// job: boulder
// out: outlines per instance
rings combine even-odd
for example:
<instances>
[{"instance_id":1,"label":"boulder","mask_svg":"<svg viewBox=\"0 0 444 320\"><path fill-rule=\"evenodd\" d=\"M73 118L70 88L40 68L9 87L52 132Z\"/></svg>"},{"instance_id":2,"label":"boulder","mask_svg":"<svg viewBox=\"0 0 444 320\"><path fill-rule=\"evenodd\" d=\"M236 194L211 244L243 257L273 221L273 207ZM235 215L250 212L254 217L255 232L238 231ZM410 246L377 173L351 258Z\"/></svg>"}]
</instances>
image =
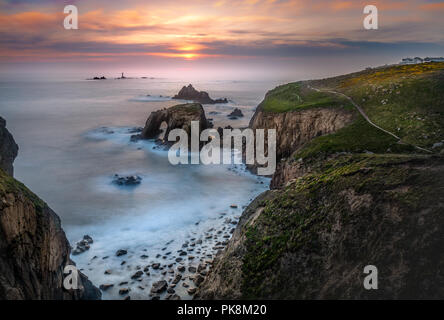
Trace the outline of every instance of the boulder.
<instances>
[{"instance_id":1,"label":"boulder","mask_svg":"<svg viewBox=\"0 0 444 320\"><path fill-rule=\"evenodd\" d=\"M119 249L118 251L117 249L116 256L120 257L119 256L125 255L127 254L127 250L122 249Z\"/></svg>"},{"instance_id":2,"label":"boulder","mask_svg":"<svg viewBox=\"0 0 444 320\"><path fill-rule=\"evenodd\" d=\"M143 272L142 271L138 271L130 277L132 278L130 279L139 279L143 274Z\"/></svg>"},{"instance_id":3,"label":"boulder","mask_svg":"<svg viewBox=\"0 0 444 320\"><path fill-rule=\"evenodd\" d=\"M154 283L153 284L151 289L151 293L161 293L167 290L167 285L168 287L167 281L163 280L161 280Z\"/></svg>"}]
</instances>

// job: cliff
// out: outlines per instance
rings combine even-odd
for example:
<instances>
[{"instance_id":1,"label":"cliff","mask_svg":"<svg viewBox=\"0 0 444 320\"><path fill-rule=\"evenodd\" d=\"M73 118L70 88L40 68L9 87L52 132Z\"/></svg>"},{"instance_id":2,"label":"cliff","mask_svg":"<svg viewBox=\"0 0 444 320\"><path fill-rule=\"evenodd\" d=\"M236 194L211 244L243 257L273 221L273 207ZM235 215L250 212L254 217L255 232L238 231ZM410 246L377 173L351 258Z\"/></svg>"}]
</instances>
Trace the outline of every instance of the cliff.
<instances>
[{"instance_id":1,"label":"cliff","mask_svg":"<svg viewBox=\"0 0 444 320\"><path fill-rule=\"evenodd\" d=\"M75 265L70 259L70 246L60 223L60 219L45 203L22 184L0 168L0 299L14 300L29 299L62 299L66 300L89 299L100 299L101 294L83 274L79 273L82 290L68 291L62 288L64 275L63 270L66 265ZM6 168L12 168L12 163L17 152L17 147L12 137L3 126L0 130L0 136L8 138L2 140L1 149L1 159L8 159Z\"/></svg>"},{"instance_id":2,"label":"cliff","mask_svg":"<svg viewBox=\"0 0 444 320\"><path fill-rule=\"evenodd\" d=\"M250 123L252 128L279 128L277 151L280 162L272 179L272 189L261 195L246 208L228 246L216 259L213 267L197 292L197 297L205 299L401 299L444 299L442 270L444 266L443 247L440 234L444 233L443 204L444 159L443 155L444 127L444 64L426 64L419 66L410 66L379 68L334 78L294 83L278 87L267 94ZM366 265L375 265L378 269L379 290L366 290L363 285ZM355 102L376 125L390 132L396 132L398 139L371 124L351 102ZM316 121L320 117L329 123Z\"/></svg>"},{"instance_id":3,"label":"cliff","mask_svg":"<svg viewBox=\"0 0 444 320\"><path fill-rule=\"evenodd\" d=\"M12 136L6 128L6 121L0 116L0 168L6 171L9 175L13 175L13 162L17 155L18 151L18 146L15 142Z\"/></svg>"}]
</instances>

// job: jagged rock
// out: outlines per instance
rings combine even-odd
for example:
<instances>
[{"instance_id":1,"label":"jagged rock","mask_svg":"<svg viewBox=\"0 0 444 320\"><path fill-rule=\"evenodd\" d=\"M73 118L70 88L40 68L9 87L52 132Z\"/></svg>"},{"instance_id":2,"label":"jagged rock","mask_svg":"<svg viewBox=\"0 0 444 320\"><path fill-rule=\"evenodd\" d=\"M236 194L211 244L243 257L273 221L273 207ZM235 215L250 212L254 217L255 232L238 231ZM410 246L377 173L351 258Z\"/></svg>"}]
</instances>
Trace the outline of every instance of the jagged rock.
<instances>
[{"instance_id":1,"label":"jagged rock","mask_svg":"<svg viewBox=\"0 0 444 320\"><path fill-rule=\"evenodd\" d=\"M83 240L87 241L88 244L92 244L93 242L93 241L92 237L88 235L84 235L83 238Z\"/></svg>"},{"instance_id":2,"label":"jagged rock","mask_svg":"<svg viewBox=\"0 0 444 320\"><path fill-rule=\"evenodd\" d=\"M234 111L231 112L228 116L229 118L234 120L240 117L243 117L244 116L242 112L239 108L235 108Z\"/></svg>"},{"instance_id":3,"label":"jagged rock","mask_svg":"<svg viewBox=\"0 0 444 320\"><path fill-rule=\"evenodd\" d=\"M17 155L18 151L18 146L15 142L14 138L6 128L6 120L0 117L0 168L4 170L9 175L13 176L13 163Z\"/></svg>"},{"instance_id":4,"label":"jagged rock","mask_svg":"<svg viewBox=\"0 0 444 320\"><path fill-rule=\"evenodd\" d=\"M167 285L168 287L167 281L163 280L161 280L154 283L153 284L151 289L151 293L161 293L167 289Z\"/></svg>"},{"instance_id":5,"label":"jagged rock","mask_svg":"<svg viewBox=\"0 0 444 320\"><path fill-rule=\"evenodd\" d=\"M197 91L190 83L188 86L184 86L179 92L178 94L173 97L173 99L189 100L200 103L205 104L227 103L229 102L226 98L214 100L210 98L208 93L204 91Z\"/></svg>"}]
</instances>

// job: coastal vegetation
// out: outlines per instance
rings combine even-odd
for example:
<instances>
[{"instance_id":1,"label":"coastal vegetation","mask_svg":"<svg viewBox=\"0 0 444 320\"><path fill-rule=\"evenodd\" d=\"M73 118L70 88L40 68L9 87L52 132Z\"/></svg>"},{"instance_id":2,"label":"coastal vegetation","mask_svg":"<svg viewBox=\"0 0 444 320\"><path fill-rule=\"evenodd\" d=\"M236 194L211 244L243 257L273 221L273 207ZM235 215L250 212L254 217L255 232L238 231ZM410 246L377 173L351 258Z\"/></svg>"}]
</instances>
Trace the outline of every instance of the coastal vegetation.
<instances>
[{"instance_id":1,"label":"coastal vegetation","mask_svg":"<svg viewBox=\"0 0 444 320\"><path fill-rule=\"evenodd\" d=\"M272 180L273 189L261 195L246 208L232 239L198 293L203 298L286 299L350 299L443 298L441 271L444 264L440 234L444 231L443 206L440 199L444 198L444 150L444 63L425 63L418 65L386 66L332 78L292 83L271 90L260 105L250 124L273 128L279 124L278 118L302 122L297 125L290 123L281 129L277 152L281 161ZM365 290L362 284L365 275L362 269L367 265L376 265L382 285L379 290ZM334 122L329 114L333 111L343 116L345 111L354 115L351 121ZM327 123L317 121L322 116L330 121L330 130L321 130ZM293 142L292 152L288 152L288 146L289 136Z\"/></svg>"}]
</instances>

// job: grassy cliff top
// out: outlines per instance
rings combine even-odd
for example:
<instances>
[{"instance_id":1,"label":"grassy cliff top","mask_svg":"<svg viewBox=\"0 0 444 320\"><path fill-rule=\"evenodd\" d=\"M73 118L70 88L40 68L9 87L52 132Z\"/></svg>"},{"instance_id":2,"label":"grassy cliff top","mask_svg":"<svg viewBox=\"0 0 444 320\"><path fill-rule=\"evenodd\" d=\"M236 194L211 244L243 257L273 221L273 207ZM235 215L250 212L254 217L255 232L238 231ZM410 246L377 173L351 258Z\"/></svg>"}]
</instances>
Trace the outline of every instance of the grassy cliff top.
<instances>
[{"instance_id":1,"label":"grassy cliff top","mask_svg":"<svg viewBox=\"0 0 444 320\"><path fill-rule=\"evenodd\" d=\"M37 211L40 212L48 205L42 200L25 186L25 185L6 173L0 168L0 198L4 198L6 195L11 193L15 195L23 195L25 198L33 203Z\"/></svg>"},{"instance_id":2,"label":"grassy cliff top","mask_svg":"<svg viewBox=\"0 0 444 320\"><path fill-rule=\"evenodd\" d=\"M262 104L263 110L267 112L273 112L277 113L322 107L345 107L352 108L351 104L346 99L338 97L333 94L321 92L318 92L309 88L305 82L296 82L279 86L268 92Z\"/></svg>"},{"instance_id":3,"label":"grassy cliff top","mask_svg":"<svg viewBox=\"0 0 444 320\"><path fill-rule=\"evenodd\" d=\"M444 149L442 145L444 141L444 63L426 63L413 65L399 65L368 69L355 73L325 79L291 83L277 87L268 93L262 104L262 110L266 112L285 112L313 108L323 108L342 107L351 108L358 112L345 97L331 92L341 93L351 98L353 102L359 105L372 122L378 126L398 136L401 141L371 126L361 115L350 125L332 134L314 139L302 150L298 153L296 157L309 157L320 153L349 152L359 152L368 151L378 153L393 152L408 153L421 151L412 147L412 145L427 149L433 153L437 153Z\"/></svg>"}]
</instances>

